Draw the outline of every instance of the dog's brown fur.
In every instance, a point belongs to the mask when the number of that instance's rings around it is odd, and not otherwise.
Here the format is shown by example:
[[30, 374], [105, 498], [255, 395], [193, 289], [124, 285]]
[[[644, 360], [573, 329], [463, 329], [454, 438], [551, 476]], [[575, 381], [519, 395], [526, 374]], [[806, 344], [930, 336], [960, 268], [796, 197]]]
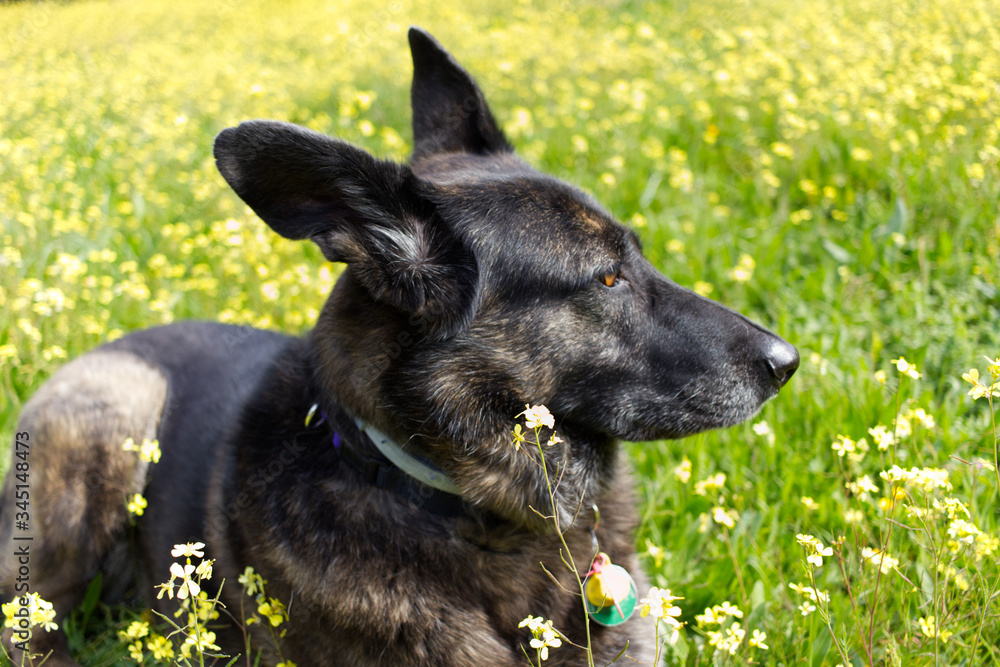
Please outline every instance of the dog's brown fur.
[[[30, 440], [32, 512], [31, 588], [55, 603], [61, 619], [100, 569], [118, 592], [131, 582], [146, 594], [167, 578], [172, 544], [204, 541], [231, 613], [246, 605], [236, 579], [249, 564], [268, 580], [268, 593], [289, 605], [288, 632], [276, 646], [268, 629], [251, 625], [252, 652], [267, 666], [288, 659], [300, 665], [522, 665], [529, 635], [517, 625], [528, 615], [548, 617], [571, 642], [585, 642], [585, 623], [574, 575], [564, 567], [551, 516], [558, 516], [581, 575], [593, 556], [594, 504], [601, 509], [595, 539], [614, 562], [631, 570], [642, 594], [646, 586], [633, 549], [634, 497], [617, 441], [676, 437], [745, 420], [786, 381], [799, 363], [794, 347], [743, 317], [666, 281], [641, 256], [637, 239], [580, 190], [534, 171], [515, 156], [471, 77], [426, 33], [413, 29], [414, 157], [410, 166], [381, 161], [352, 146], [287, 124], [253, 121], [220, 133], [214, 148], [219, 169], [236, 192], [280, 235], [315, 240], [328, 259], [349, 264], [306, 339], [208, 323], [179, 324], [130, 334], [64, 367], [27, 403], [18, 428]], [[346, 414], [366, 421], [445, 472], [461, 492], [457, 512], [441, 512], [421, 486], [373, 483], [345, 452], [371, 449], [351, 428]], [[529, 403], [549, 405], [563, 441], [546, 449], [546, 463], [556, 480], [553, 504], [536, 456], [511, 446], [513, 418]], [[639, 661], [652, 660], [648, 630], [631, 621], [617, 627], [590, 626], [596, 661], [605, 665], [624, 648]], [[20, 593], [14, 558], [13, 477], [7, 476], [0, 512], [3, 593]], [[163, 460], [148, 468], [120, 447], [125, 439], [159, 438]], [[54, 650], [49, 665], [73, 665], [61, 633], [35, 635], [35, 651]], [[150, 506], [131, 529], [124, 497], [142, 490]], [[218, 641], [230, 655], [243, 652], [240, 632], [228, 625], [218, 629]], [[584, 664], [583, 652], [565, 641], [547, 664]], [[304, 422], [313, 404], [330, 418], [319, 427]], [[120, 556], [131, 546], [137, 571], [125, 574]]]

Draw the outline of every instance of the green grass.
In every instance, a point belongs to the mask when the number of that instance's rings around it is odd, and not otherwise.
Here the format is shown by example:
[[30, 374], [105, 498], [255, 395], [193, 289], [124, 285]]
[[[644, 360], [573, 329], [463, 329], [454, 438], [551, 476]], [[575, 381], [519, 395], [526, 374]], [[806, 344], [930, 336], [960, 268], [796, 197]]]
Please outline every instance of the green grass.
[[[996, 549], [977, 558], [947, 545], [947, 519], [919, 523], [902, 506], [957, 497], [985, 535], [998, 535], [997, 477], [965, 462], [994, 461], [994, 434], [986, 401], [971, 401], [960, 375], [1000, 355], [1000, 150], [999, 2], [722, 2], [553, 2], [549, 6], [481, 0], [462, 10], [415, 2], [94, 2], [0, 6], [0, 235], [0, 437], [10, 443], [20, 405], [61, 363], [123, 332], [173, 320], [204, 318], [307, 331], [339, 269], [325, 264], [315, 248], [278, 239], [227, 190], [210, 157], [216, 132], [247, 118], [268, 117], [301, 123], [401, 160], [409, 152], [409, 62], [404, 29], [413, 22], [430, 30], [476, 75], [521, 154], [538, 167], [589, 189], [643, 238], [647, 255], [665, 274], [767, 324], [799, 347], [804, 364], [791, 383], [751, 424], [675, 442], [631, 446], [644, 499], [639, 544], [664, 550], [644, 560], [655, 582], [684, 597], [685, 639], [666, 654], [671, 664], [833, 664], [869, 664], [1000, 664], [1000, 601], [987, 599], [1000, 571]], [[726, 600], [743, 608], [742, 628], [767, 632], [767, 651], [740, 644], [734, 656], [706, 645], [694, 616]], [[843, 535], [840, 552], [815, 570], [815, 587], [829, 593], [828, 626], [818, 611], [804, 617], [789, 583], [810, 584], [799, 533], [814, 535], [826, 545]], [[893, 466], [947, 469], [952, 489], [914, 495], [889, 512], [877, 504], [892, 493], [877, 473]], [[884, 453], [876, 450], [867, 429], [919, 406], [936, 420]], [[861, 549], [884, 545], [900, 565], [879, 579], [859, 563]], [[873, 445], [862, 462], [839, 458], [830, 446], [840, 434]], [[89, 623], [105, 630], [125, 622], [122, 611], [96, 608]], [[727, 476], [724, 489], [706, 496], [694, 494], [695, 483], [720, 471]], [[926, 636], [918, 622], [932, 615], [953, 635], [946, 642]], [[862, 501], [844, 483], [869, 474], [879, 490]], [[901, 355], [918, 366], [923, 378], [900, 380], [891, 361]], [[738, 512], [732, 530], [705, 519], [717, 507]], [[969, 583], [964, 591], [936, 568], [946, 558]], [[673, 473], [684, 457], [691, 461], [692, 479], [682, 484]], [[745, 254], [755, 265], [750, 278], [732, 273]], [[771, 426], [774, 444], [751, 428], [762, 420]]]

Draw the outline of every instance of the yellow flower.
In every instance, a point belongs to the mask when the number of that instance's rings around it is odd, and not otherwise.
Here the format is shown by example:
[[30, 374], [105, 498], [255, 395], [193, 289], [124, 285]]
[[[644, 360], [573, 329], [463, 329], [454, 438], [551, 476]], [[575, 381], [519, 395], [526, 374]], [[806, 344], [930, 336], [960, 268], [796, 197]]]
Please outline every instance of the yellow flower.
[[645, 617], [651, 614], [656, 618], [674, 617], [675, 618], [680, 616], [682, 612], [680, 608], [672, 604], [676, 600], [684, 599], [681, 597], [673, 596], [670, 590], [659, 588], [654, 586], [650, 588], [648, 595], [639, 601], [641, 605], [640, 610], [641, 617]]
[[936, 422], [933, 416], [925, 411], [924, 408], [919, 408], [909, 409], [904, 418], [913, 423], [920, 423], [925, 429], [932, 429], [936, 427]]
[[266, 582], [251, 566], [247, 566], [242, 574], [238, 577], [238, 581], [243, 587], [245, 594], [252, 596], [258, 593], [262, 593]]
[[729, 601], [724, 601], [722, 604], [715, 607], [717, 612], [725, 616], [731, 616], [735, 618], [743, 618], [744, 614], [736, 605], [732, 605]]
[[654, 561], [654, 567], [659, 568], [662, 564], [666, 554], [665, 549], [653, 544], [648, 538], [645, 540], [647, 548], [647, 553]]
[[988, 357], [984, 357], [987, 361], [989, 366], [988, 367], [989, 372], [994, 381], [1000, 381], [1000, 357], [995, 359], [991, 359]]
[[672, 602], [683, 598], [672, 595], [669, 589], [663, 589], [655, 587], [651, 587], [647, 596], [639, 601], [641, 604], [640, 615], [644, 617], [651, 615], [665, 626], [665, 640], [673, 646], [680, 639], [680, 629], [684, 624], [677, 620], [683, 611]]
[[676, 467], [673, 472], [675, 478], [683, 484], [687, 484], [690, 480], [692, 467], [691, 461], [686, 457], [682, 460], [681, 464]]
[[871, 160], [873, 156], [872, 152], [865, 148], [855, 147], [850, 150], [851, 158], [859, 162], [865, 162]]
[[0, 608], [5, 618], [4, 625], [9, 628], [17, 628], [26, 608], [29, 625], [29, 631], [35, 627], [40, 627], [47, 632], [58, 629], [58, 625], [53, 621], [56, 614], [52, 604], [40, 597], [37, 593], [33, 592], [20, 596], [9, 602], [3, 604]]
[[782, 142], [775, 142], [771, 144], [771, 151], [776, 155], [790, 159], [794, 157], [795, 153], [793, 148], [787, 144]]
[[856, 509], [849, 509], [844, 512], [844, 518], [845, 522], [851, 525], [856, 525], [861, 523], [864, 519], [864, 513]]
[[885, 425], [879, 424], [874, 427], [868, 429], [869, 434], [873, 437], [879, 451], [887, 451], [894, 443], [894, 435]]
[[749, 646], [763, 650], [768, 650], [769, 646], [764, 643], [766, 639], [766, 633], [761, 632], [759, 629], [754, 629], [751, 637], [749, 641]]
[[752, 278], [756, 265], [756, 261], [749, 255], [743, 253], [740, 257], [736, 266], [729, 270], [729, 277], [738, 282], [747, 282]]
[[933, 616], [923, 617], [918, 620], [918, 624], [922, 633], [929, 638], [939, 637], [943, 642], [947, 642], [953, 633], [949, 631], [943, 630], [937, 627], [936, 617], [932, 615]]
[[837, 453], [839, 457], [843, 458], [847, 454], [856, 451], [856, 443], [850, 438], [844, 435], [838, 434], [832, 446], [833, 451]]
[[139, 453], [141, 459], [147, 462], [158, 463], [161, 457], [161, 449], [160, 451], [158, 440], [154, 439], [152, 440], [144, 439]]
[[270, 598], [266, 601], [262, 602], [258, 605], [258, 613], [267, 618], [272, 626], [276, 627], [280, 625], [288, 619], [286, 608], [280, 601], [275, 598]]
[[726, 651], [731, 655], [735, 655], [741, 645], [746, 633], [742, 628], [740, 622], [733, 622], [724, 632], [724, 638], [718, 644], [720, 650]]
[[984, 384], [979, 381], [980, 376], [978, 370], [974, 368], [961, 376], [963, 380], [972, 384], [972, 388], [968, 393], [975, 400], [984, 397], [996, 397], [1000, 398], [1000, 387], [995, 386], [1000, 378], [1000, 359], [995, 360], [985, 357], [989, 363], [989, 371], [994, 381], [989, 385]]
[[520, 424], [516, 424], [513, 429], [512, 433], [513, 439], [514, 449], [519, 451], [521, 444], [525, 442], [525, 436], [522, 428]]
[[922, 376], [917, 370], [915, 366], [906, 361], [904, 357], [900, 357], [891, 361], [896, 365], [896, 367], [898, 372], [913, 379], [918, 379]]
[[143, 662], [142, 641], [136, 641], [128, 645], [130, 656], [133, 660], [139, 663]]
[[148, 635], [149, 633], [149, 624], [143, 621], [132, 621], [125, 631], [119, 631], [119, 636], [122, 641], [125, 641], [139, 639]]
[[713, 520], [717, 523], [731, 529], [735, 527], [735, 523], [739, 517], [738, 513], [734, 510], [728, 510], [728, 511], [721, 507], [714, 507], [712, 511], [713, 513]]
[[950, 490], [952, 486], [949, 480], [950, 473], [946, 469], [936, 468], [922, 468], [912, 467], [909, 471], [894, 465], [888, 470], [880, 472], [880, 477], [884, 480], [891, 483], [901, 482], [905, 485], [914, 486], [928, 492], [934, 491], [936, 489]]
[[714, 608], [706, 608], [704, 613], [694, 617], [699, 626], [703, 627], [719, 623], [721, 623], [720, 619], [716, 614]]
[[897, 567], [900, 562], [896, 559], [881, 551], [866, 547], [862, 549], [862, 560], [872, 565], [878, 566], [882, 574], [887, 574]]
[[695, 282], [692, 289], [699, 295], [704, 297], [708, 297], [714, 290], [714, 286], [707, 282], [699, 280]]
[[863, 500], [867, 499], [870, 494], [877, 493], [878, 489], [869, 475], [863, 475], [854, 482], [848, 482], [846, 485], [847, 489]]
[[193, 650], [200, 654], [207, 652], [220, 650], [220, 647], [214, 644], [216, 637], [215, 633], [202, 628], [197, 634], [189, 634], [182, 645], [181, 650], [182, 655], [186, 658], [190, 658], [191, 652]]
[[[809, 603], [821, 603], [825, 604], [829, 602], [830, 598], [828, 593], [822, 591], [818, 591], [814, 588], [810, 586], [804, 586], [789, 582], [788, 587], [797, 593], [806, 597]], [[815, 606], [810, 612], [815, 610]]]
[[202, 582], [212, 578], [212, 567], [215, 561], [211, 559], [205, 559], [200, 562], [196, 568], [195, 572]]
[[127, 505], [128, 512], [136, 516], [142, 516], [147, 505], [146, 499], [141, 494], [137, 493], [129, 498]]
[[169, 582], [165, 583], [158, 584], [153, 588], [159, 589], [159, 592], [157, 594], [157, 599], [161, 599], [165, 593], [169, 599], [173, 599], [173, 584]]
[[832, 547], [824, 547], [821, 541], [811, 535], [803, 534], [799, 534], [796, 538], [798, 542], [806, 548], [807, 554], [807, 562], [816, 567], [823, 566], [823, 557], [831, 557], [833, 553]]
[[766, 421], [761, 421], [756, 423], [752, 427], [752, 429], [755, 434], [764, 438], [769, 445], [774, 445], [776, 437], [774, 430], [771, 427]]
[[706, 496], [711, 493], [721, 490], [724, 486], [727, 479], [725, 473], [718, 473], [696, 483], [694, 487], [694, 494], [702, 496]]
[[171, 660], [174, 656], [174, 652], [173, 647], [169, 640], [162, 636], [154, 635], [147, 641], [146, 646], [156, 660]]

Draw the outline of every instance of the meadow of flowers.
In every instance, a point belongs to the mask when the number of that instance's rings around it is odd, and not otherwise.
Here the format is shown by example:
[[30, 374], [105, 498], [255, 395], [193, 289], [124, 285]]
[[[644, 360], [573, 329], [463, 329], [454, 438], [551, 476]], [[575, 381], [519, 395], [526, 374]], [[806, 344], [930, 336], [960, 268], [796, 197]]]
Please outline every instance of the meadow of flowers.
[[[630, 445], [643, 499], [639, 547], [657, 590], [645, 597], [650, 631], [670, 626], [662, 654], [667, 664], [1000, 665], [1000, 564], [995, 383], [1000, 352], [1000, 0], [866, 0], [643, 3], [637, 0], [476, 1], [461, 9], [421, 0], [71, 2], [0, 6], [0, 185], [0, 437], [9, 444], [22, 402], [65, 360], [132, 329], [183, 319], [204, 318], [296, 331], [307, 331], [339, 271], [310, 246], [279, 239], [230, 192], [212, 164], [211, 145], [217, 131], [251, 117], [294, 121], [401, 160], [409, 153], [409, 57], [404, 30], [412, 23], [429, 29], [476, 75], [518, 150], [530, 163], [589, 189], [642, 237], [647, 255], [667, 276], [762, 321], [799, 347], [804, 364], [780, 397], [744, 426], [674, 442]], [[137, 614], [94, 604], [67, 622], [87, 664], [111, 664], [136, 652], [149, 665], [168, 653], [128, 634]], [[537, 642], [550, 630], [537, 621]]]

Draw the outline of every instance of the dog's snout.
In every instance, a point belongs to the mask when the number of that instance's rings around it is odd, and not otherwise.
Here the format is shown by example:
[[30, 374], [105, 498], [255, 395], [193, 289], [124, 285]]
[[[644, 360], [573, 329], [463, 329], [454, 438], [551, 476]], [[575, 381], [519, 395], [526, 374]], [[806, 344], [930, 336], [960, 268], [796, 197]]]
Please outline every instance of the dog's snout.
[[799, 366], [800, 359], [796, 348], [780, 338], [775, 338], [766, 346], [764, 361], [770, 373], [776, 381], [779, 388], [785, 385]]

